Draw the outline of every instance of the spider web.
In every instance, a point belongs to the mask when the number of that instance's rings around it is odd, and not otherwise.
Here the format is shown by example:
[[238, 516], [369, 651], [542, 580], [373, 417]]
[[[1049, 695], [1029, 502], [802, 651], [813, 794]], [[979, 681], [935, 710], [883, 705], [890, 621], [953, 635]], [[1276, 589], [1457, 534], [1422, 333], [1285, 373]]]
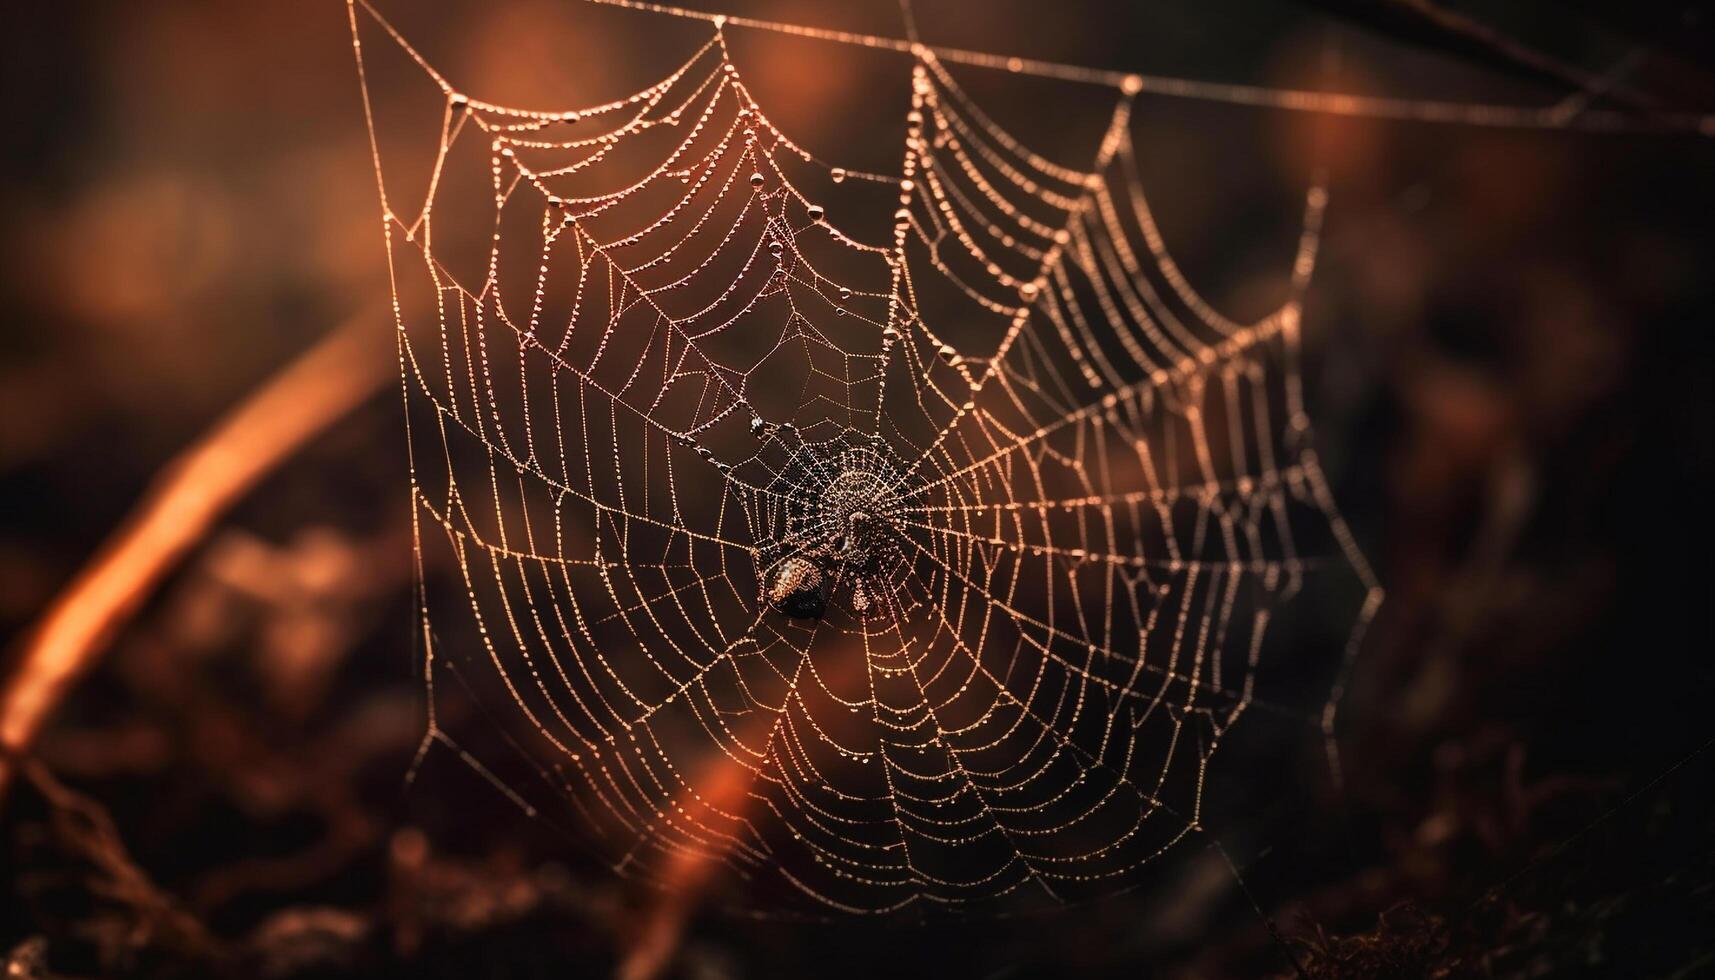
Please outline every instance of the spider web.
[[[420, 594], [430, 738], [490, 772], [445, 733], [432, 685], [449, 668], [506, 730], [594, 849], [618, 872], [671, 884], [691, 865], [719, 861], [756, 905], [881, 913], [911, 906], [1080, 901], [1132, 885], [1137, 870], [1201, 828], [1204, 782], [1219, 748], [1247, 712], [1271, 711], [1320, 729], [1330, 748], [1343, 675], [1382, 593], [1337, 510], [1315, 455], [1297, 370], [1302, 295], [1314, 268], [1326, 190], [1310, 187], [1287, 302], [1257, 322], [1233, 322], [1203, 299], [1170, 258], [1141, 188], [1129, 117], [1144, 77], [1097, 77], [1112, 114], [1083, 167], [1057, 162], [1006, 130], [958, 84], [941, 50], [913, 44], [906, 136], [895, 175], [845, 169], [796, 144], [757, 102], [727, 50], [725, 17], [676, 70], [631, 97], [548, 112], [480, 102], [445, 80], [370, 6], [350, 6], [361, 77], [365, 32], [409, 57], [444, 99], [432, 168], [405, 191], [377, 157], [407, 415], [418, 563], [443, 546], [464, 598]], [[1358, 583], [1348, 644], [1278, 669], [1269, 625], [1312, 581], [1332, 573]], [[496, 784], [534, 814], [541, 806], [499, 778]]]

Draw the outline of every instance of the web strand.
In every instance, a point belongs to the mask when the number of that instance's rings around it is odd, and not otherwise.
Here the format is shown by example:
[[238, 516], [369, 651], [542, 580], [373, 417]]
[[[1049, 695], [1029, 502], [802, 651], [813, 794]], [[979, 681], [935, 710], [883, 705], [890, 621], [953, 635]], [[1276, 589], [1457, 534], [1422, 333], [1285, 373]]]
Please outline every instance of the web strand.
[[[1575, 129], [1602, 132], [1665, 130], [1715, 136], [1715, 113], [1652, 113], [1647, 117], [1612, 111], [1586, 111], [1585, 104], [1597, 91], [1576, 92], [1571, 99], [1540, 107], [1381, 97], [1217, 82], [1104, 69], [920, 43], [913, 41], [691, 9], [641, 0], [583, 0], [589, 3], [700, 21], [921, 57], [925, 50], [946, 62], [1025, 75], [1096, 85], [1159, 96], [1292, 111], [1404, 121], [1522, 129]], [[1597, 79], [1598, 89], [1609, 81], [1605, 75]]]

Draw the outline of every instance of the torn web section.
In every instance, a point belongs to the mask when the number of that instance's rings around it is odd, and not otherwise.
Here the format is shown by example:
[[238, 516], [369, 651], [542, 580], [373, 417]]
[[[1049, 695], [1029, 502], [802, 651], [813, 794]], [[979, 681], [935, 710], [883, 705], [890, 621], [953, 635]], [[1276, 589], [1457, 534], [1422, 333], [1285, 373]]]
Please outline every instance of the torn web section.
[[[1197, 295], [1169, 258], [1131, 171], [1124, 102], [1089, 175], [1043, 160], [961, 96], [953, 79], [929, 62], [922, 161], [931, 191], [922, 222], [909, 210], [908, 248], [1002, 327], [987, 343], [950, 344], [921, 316], [922, 345], [939, 355], [911, 361], [927, 383], [889, 401], [897, 417], [933, 430], [912, 470], [922, 478], [902, 512], [935, 599], [926, 605], [952, 631], [969, 636], [973, 659], [995, 677], [993, 706], [1011, 706], [1063, 746], [1068, 760], [1058, 798], [1076, 818], [1031, 844], [1071, 893], [1099, 893], [1201, 824], [1206, 767], [1234, 722], [1257, 707], [1304, 744], [1337, 681], [1347, 647], [1264, 671], [1270, 653], [1303, 649], [1269, 642], [1270, 624], [1317, 570], [1353, 577], [1353, 549], [1315, 468], [1298, 389], [1296, 300], [1255, 324], [1234, 324]], [[1103, 841], [1095, 813], [1117, 798], [1134, 800], [1138, 822]], [[1314, 252], [1305, 250], [1294, 274], [1307, 278]], [[1339, 615], [1349, 624], [1367, 615], [1356, 603]], [[1084, 786], [1101, 787], [1110, 788], [1093, 799], [1075, 795]], [[1033, 280], [1019, 277], [1032, 258], [1040, 262]], [[1031, 771], [1021, 754], [1015, 772]]]

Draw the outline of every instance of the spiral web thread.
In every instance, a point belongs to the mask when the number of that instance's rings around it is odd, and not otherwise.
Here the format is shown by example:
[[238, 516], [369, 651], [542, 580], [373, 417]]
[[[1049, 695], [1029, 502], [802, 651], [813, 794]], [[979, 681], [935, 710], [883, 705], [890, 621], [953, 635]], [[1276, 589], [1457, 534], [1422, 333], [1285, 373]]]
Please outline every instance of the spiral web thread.
[[[448, 669], [500, 721], [584, 838], [619, 872], [668, 883], [699, 862], [721, 862], [755, 905], [882, 913], [918, 904], [1070, 902], [1123, 889], [1143, 865], [1198, 829], [1208, 763], [1241, 716], [1258, 709], [1332, 732], [1343, 675], [1382, 593], [1341, 518], [1315, 458], [1296, 371], [1301, 298], [1314, 266], [1326, 192], [1309, 189], [1288, 302], [1256, 323], [1234, 323], [1201, 298], [1168, 255], [1140, 187], [1128, 120], [1139, 81], [1120, 78], [1110, 121], [1086, 170], [1053, 161], [1009, 134], [963, 91], [934, 49], [914, 45], [907, 133], [898, 176], [843, 170], [795, 144], [755, 102], [727, 52], [724, 20], [675, 72], [630, 97], [573, 111], [533, 111], [480, 102], [445, 81], [380, 14], [359, 0], [349, 6], [361, 78], [367, 37], [406, 55], [446, 100], [428, 183], [402, 192], [375, 154], [393, 282], [420, 564], [438, 551], [456, 569], [468, 603], [421, 596], [433, 742], [489, 772], [443, 728], [432, 685]], [[1298, 711], [1269, 699], [1269, 623], [1310, 581], [1333, 572], [1357, 584], [1348, 645], [1278, 672]], [[496, 783], [534, 814], [544, 804], [497, 777]], [[880, 212], [879, 237], [851, 230]]]

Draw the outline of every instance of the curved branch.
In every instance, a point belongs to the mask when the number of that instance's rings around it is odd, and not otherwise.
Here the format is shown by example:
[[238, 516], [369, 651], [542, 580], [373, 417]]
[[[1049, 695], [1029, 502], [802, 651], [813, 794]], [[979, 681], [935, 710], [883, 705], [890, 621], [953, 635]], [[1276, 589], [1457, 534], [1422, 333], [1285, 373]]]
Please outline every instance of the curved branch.
[[97, 658], [115, 632], [133, 615], [164, 575], [204, 536], [212, 524], [253, 486], [309, 440], [368, 399], [392, 375], [393, 361], [386, 356], [379, 315], [367, 312], [345, 322], [277, 374], [162, 470], [150, 491], [77, 576], [60, 593], [21, 642], [0, 695], [0, 795], [53, 710]]

